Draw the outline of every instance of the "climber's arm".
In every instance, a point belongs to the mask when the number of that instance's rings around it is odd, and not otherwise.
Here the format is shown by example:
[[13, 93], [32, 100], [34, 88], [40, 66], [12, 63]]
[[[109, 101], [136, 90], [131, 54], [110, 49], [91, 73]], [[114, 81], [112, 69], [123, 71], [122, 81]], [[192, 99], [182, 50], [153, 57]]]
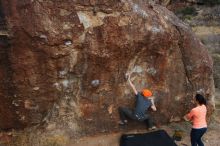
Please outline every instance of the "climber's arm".
[[129, 72], [128, 77], [128, 81], [133, 90], [133, 91], [135, 94], [136, 96], [138, 93], [133, 83], [132, 83], [130, 78], [131, 74]]
[[153, 111], [157, 111], [157, 109], [155, 105], [154, 100], [155, 99], [151, 98], [151, 104], [152, 102], [151, 108]]

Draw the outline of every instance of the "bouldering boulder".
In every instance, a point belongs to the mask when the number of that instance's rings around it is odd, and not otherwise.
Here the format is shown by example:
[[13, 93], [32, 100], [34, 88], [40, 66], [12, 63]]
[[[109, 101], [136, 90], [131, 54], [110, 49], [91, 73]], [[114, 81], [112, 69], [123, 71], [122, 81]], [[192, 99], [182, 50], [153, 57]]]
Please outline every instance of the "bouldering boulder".
[[[8, 61], [0, 61], [1, 81], [9, 79], [5, 87], [1, 85], [1, 93], [0, 118], [4, 118], [3, 122], [9, 124], [0, 124], [0, 128], [22, 128], [38, 124], [43, 122], [48, 124], [48, 129], [62, 129], [71, 130], [79, 134], [87, 134], [113, 130], [117, 128], [118, 114], [117, 109], [119, 105], [133, 106], [134, 99], [133, 94], [125, 78], [126, 73], [133, 72], [132, 79], [137, 89], [148, 88], [153, 91], [158, 112], [154, 113], [155, 121], [159, 124], [167, 123], [172, 119], [180, 119], [192, 106], [192, 99], [196, 92], [202, 92], [208, 101], [212, 101], [214, 89], [212, 70], [212, 60], [204, 46], [188, 26], [181, 21], [171, 12], [161, 5], [152, 5], [140, 0], [76, 0], [72, 1], [32, 0], [8, 0], [1, 3], [10, 33], [9, 40], [10, 47], [4, 47], [4, 52], [0, 54]], [[213, 105], [209, 104], [209, 112]], [[9, 121], [16, 121], [17, 125]]]

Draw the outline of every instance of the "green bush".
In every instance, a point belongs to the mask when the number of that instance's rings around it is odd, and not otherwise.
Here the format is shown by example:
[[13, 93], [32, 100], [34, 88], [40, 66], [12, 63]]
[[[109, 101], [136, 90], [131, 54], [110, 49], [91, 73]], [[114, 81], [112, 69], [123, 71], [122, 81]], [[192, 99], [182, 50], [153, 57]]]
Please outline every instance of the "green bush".
[[175, 13], [178, 15], [183, 15], [184, 16], [189, 15], [193, 15], [193, 16], [197, 15], [197, 12], [195, 8], [193, 7], [187, 7], [176, 11]]
[[220, 0], [203, 0], [203, 3], [207, 5], [213, 5], [220, 4]]

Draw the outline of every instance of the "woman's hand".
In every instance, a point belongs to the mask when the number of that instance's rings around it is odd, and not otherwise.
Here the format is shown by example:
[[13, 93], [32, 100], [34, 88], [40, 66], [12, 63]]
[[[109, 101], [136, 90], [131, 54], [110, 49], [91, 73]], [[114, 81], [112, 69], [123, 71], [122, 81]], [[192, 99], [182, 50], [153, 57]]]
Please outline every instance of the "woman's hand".
[[186, 121], [189, 121], [189, 118], [188, 120], [187, 115], [186, 115], [182, 118]]

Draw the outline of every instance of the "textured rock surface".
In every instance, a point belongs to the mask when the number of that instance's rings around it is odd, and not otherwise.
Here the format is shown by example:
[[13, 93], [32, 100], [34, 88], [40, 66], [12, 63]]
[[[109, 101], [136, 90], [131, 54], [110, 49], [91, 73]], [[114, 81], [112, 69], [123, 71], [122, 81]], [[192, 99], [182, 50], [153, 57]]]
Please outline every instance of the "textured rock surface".
[[207, 26], [202, 25], [198, 26], [194, 26], [193, 29], [194, 31], [197, 35], [207, 47], [211, 54], [214, 62], [214, 75], [215, 87], [219, 89], [220, 87], [220, 50], [219, 52], [220, 44], [220, 31], [219, 27], [214, 25], [215, 26]]
[[220, 14], [219, 16], [220, 10], [220, 6], [217, 5], [215, 6], [210, 7], [206, 6], [193, 6], [196, 8], [197, 14], [195, 15], [188, 15], [188, 20], [187, 17], [184, 21], [190, 25], [195, 33], [200, 39], [202, 42], [207, 48], [213, 59], [214, 63], [214, 74], [215, 88], [220, 88], [220, 56], [219, 58], [220, 52], [219, 50], [220, 46]]
[[10, 47], [8, 38], [5, 32], [6, 32], [6, 25], [3, 11], [1, 10], [2, 6], [0, 2], [0, 80], [1, 78], [0, 87], [0, 104], [1, 102], [0, 111], [0, 127], [3, 128], [7, 129], [8, 128], [12, 126], [10, 125], [14, 125], [14, 127], [16, 127], [18, 120], [14, 114], [14, 113], [16, 109], [12, 104], [13, 90], [11, 76], [12, 73], [8, 56], [7, 49]]
[[215, 7], [200, 8], [200, 12], [199, 15], [193, 18], [191, 22], [190, 20], [189, 23], [193, 28], [193, 30], [196, 34], [207, 47], [209, 51], [213, 58], [214, 64], [214, 75], [215, 87], [219, 89], [220, 89], [220, 14], [219, 16], [220, 10], [220, 6], [213, 6]]
[[[15, 0], [9, 0], [2, 2], [10, 32], [10, 47], [5, 47], [1, 57], [5, 57], [0, 63], [1, 80], [9, 79], [6, 85], [1, 85], [1, 104], [1, 114], [4, 124], [0, 124], [1, 128], [20, 128], [38, 124], [44, 122], [48, 131], [55, 131], [62, 135], [62, 131], [66, 131], [73, 135], [80, 134], [91, 134], [102, 132], [118, 130], [116, 123], [118, 119], [117, 106], [122, 105], [132, 106], [134, 100], [130, 89], [125, 79], [125, 73], [134, 72], [132, 79], [138, 90], [147, 87], [153, 90], [158, 108], [158, 112], [154, 114], [157, 124], [166, 123], [183, 115], [191, 106], [192, 95], [198, 91], [204, 93], [208, 100], [212, 100], [214, 90], [212, 74], [212, 61], [207, 51], [200, 41], [194, 35], [189, 27], [183, 23], [169, 11], [165, 8], [158, 5], [149, 5], [141, 1], [124, 0], [120, 2], [116, 0], [112, 1], [108, 0], [103, 1], [99, 0], [52, 1], [30, 0], [21, 1]], [[16, 122], [16, 127], [12, 121]]]

